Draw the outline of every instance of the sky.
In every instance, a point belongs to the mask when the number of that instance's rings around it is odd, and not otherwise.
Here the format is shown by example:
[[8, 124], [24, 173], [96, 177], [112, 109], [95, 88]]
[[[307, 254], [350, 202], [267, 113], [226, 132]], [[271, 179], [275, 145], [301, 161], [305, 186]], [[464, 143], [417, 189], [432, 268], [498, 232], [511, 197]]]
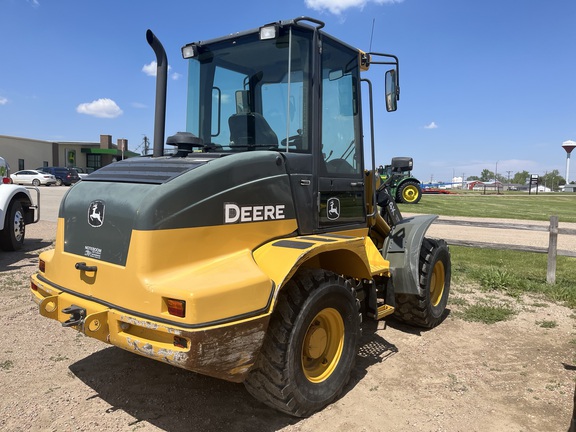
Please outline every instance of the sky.
[[[414, 157], [414, 175], [424, 182], [450, 181], [455, 176], [479, 176], [483, 168], [507, 176], [522, 171], [542, 175], [555, 169], [566, 175], [566, 154], [561, 143], [576, 139], [576, 0], [253, 0], [246, 2], [227, 0], [97, 0], [0, 0], [0, 134], [41, 140], [98, 142], [101, 134], [128, 139], [129, 149], [140, 153], [144, 136], [153, 139], [154, 99], [155, 94], [154, 55], [145, 38], [146, 29], [151, 29], [166, 48], [169, 66], [166, 136], [185, 130], [186, 80], [187, 66], [179, 51], [186, 43], [213, 38], [304, 15], [319, 19], [327, 23], [323, 30], [361, 50], [396, 54], [400, 61], [400, 99], [397, 112], [387, 113], [384, 108], [384, 67], [372, 67], [365, 75], [374, 83], [376, 164], [387, 164], [394, 155]], [[576, 162], [572, 162], [570, 180], [576, 180]]]

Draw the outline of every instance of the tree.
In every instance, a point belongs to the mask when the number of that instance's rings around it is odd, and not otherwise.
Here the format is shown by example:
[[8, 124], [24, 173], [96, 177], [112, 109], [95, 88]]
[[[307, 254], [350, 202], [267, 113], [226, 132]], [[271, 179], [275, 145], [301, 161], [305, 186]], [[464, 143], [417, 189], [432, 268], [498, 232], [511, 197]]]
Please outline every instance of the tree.
[[496, 180], [504, 184], [504, 183], [508, 183], [508, 179], [503, 175], [498, 173], [497, 175], [496, 173]]
[[493, 180], [494, 180], [494, 172], [491, 171], [487, 169], [485, 169], [481, 172], [480, 179], [481, 181], [486, 182]]
[[477, 176], [470, 176], [466, 178], [466, 181], [476, 181], [481, 179]]
[[512, 179], [512, 183], [516, 184], [525, 185], [529, 180], [530, 176], [529, 172], [524, 170], [525, 171], [517, 172]]
[[547, 172], [545, 175], [541, 176], [538, 183], [553, 190], [557, 190], [560, 185], [564, 185], [566, 183], [564, 178], [560, 175], [558, 170], [552, 170], [551, 172]]

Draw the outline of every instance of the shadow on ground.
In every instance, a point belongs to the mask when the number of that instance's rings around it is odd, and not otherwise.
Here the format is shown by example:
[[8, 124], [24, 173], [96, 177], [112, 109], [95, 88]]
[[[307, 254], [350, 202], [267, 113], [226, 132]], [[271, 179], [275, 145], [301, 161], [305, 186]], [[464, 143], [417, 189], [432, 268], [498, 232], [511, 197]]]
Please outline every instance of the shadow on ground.
[[[259, 432], [276, 431], [290, 425], [296, 424], [301, 420], [281, 413], [266, 406], [251, 397], [242, 384], [236, 384], [200, 375], [130, 353], [115, 347], [109, 347], [93, 354], [71, 365], [70, 371], [98, 394], [89, 398], [100, 398], [110, 405], [109, 411], [122, 410], [136, 419], [128, 426], [134, 427], [144, 421], [166, 431], [175, 432], [195, 430], [203, 431], [240, 430]], [[355, 368], [344, 394], [351, 390], [366, 374], [369, 366], [383, 361], [397, 352], [397, 348], [378, 335], [374, 324], [369, 326], [365, 325]]]

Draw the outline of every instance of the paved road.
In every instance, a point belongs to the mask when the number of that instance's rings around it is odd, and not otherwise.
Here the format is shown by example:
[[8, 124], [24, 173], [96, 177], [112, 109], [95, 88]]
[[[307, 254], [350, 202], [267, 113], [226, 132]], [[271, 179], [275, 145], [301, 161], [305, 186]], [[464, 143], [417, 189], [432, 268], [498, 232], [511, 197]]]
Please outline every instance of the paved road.
[[49, 186], [51, 187], [43, 186], [39, 187], [40, 193], [40, 220], [42, 221], [57, 222], [58, 212], [61, 200], [64, 195], [71, 187], [65, 186]]

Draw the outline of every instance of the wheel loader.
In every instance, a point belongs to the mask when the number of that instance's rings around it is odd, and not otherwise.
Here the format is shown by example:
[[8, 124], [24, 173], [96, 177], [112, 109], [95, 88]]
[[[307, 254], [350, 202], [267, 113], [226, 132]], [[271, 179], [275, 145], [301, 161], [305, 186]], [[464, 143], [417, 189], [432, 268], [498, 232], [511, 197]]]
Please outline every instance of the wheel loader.
[[[336, 400], [348, 383], [357, 356], [362, 320], [379, 320], [391, 315], [407, 323], [431, 329], [443, 320], [450, 286], [450, 254], [445, 242], [424, 237], [435, 216], [402, 217], [386, 183], [375, 176], [372, 83], [361, 75], [371, 67], [385, 64], [385, 101], [388, 112], [396, 110], [399, 97], [399, 63], [395, 55], [361, 51], [325, 33], [321, 20], [300, 17], [215, 39], [190, 43], [182, 47], [182, 56], [188, 63], [188, 92], [185, 130], [164, 139], [165, 127], [167, 56], [161, 43], [149, 29], [145, 35], [158, 60], [153, 156], [128, 159], [103, 167], [70, 189], [60, 205], [55, 248], [40, 255], [38, 272], [31, 277], [31, 290], [40, 314], [95, 339], [143, 356], [202, 374], [244, 384], [248, 392], [263, 403], [291, 415], [305, 418]], [[364, 143], [362, 97], [369, 107], [370, 142]]]

